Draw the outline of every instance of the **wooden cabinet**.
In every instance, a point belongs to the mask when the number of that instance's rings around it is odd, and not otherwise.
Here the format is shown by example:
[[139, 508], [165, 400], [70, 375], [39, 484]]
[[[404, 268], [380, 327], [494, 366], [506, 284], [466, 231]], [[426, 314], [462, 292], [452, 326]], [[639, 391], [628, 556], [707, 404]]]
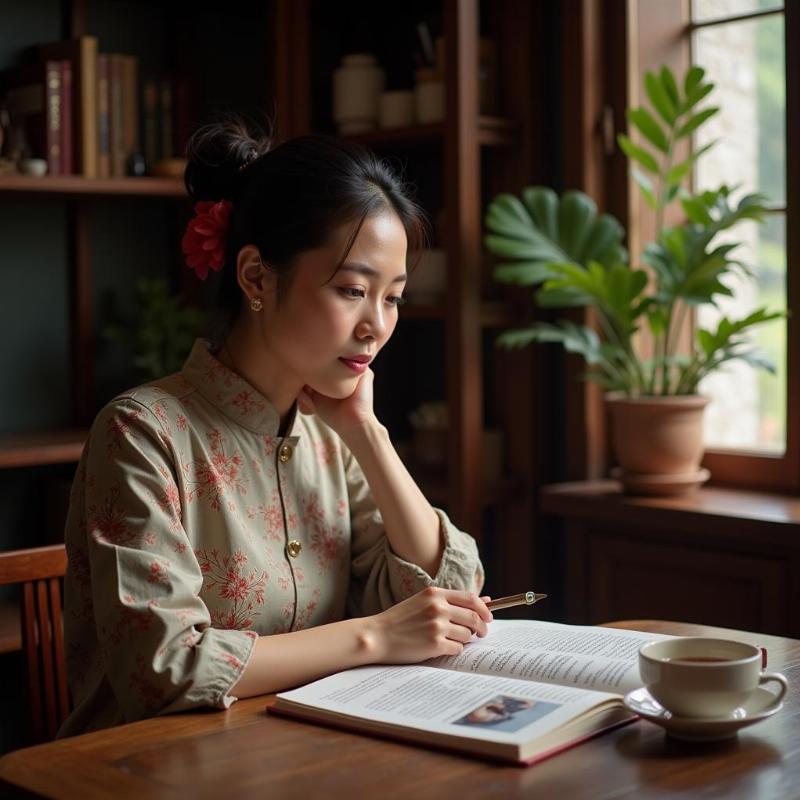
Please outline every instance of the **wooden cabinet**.
[[[499, 330], [526, 320], [531, 314], [529, 292], [496, 285], [491, 278], [492, 259], [482, 247], [483, 211], [498, 191], [517, 191], [536, 180], [541, 163], [541, 137], [538, 132], [536, 48], [532, 46], [537, 10], [525, 0], [498, 3], [458, 0], [379, 7], [354, 0], [333, 4], [312, 0], [267, 0], [212, 9], [198, 6], [187, 16], [187, 3], [152, 2], [125, 9], [126, 19], [114, 20], [123, 10], [108, 0], [63, 0], [62, 36], [98, 35], [101, 50], [128, 50], [193, 82], [200, 121], [213, 109], [229, 108], [257, 116], [262, 111], [276, 115], [278, 140], [311, 131], [335, 133], [331, 112], [332, 70], [346, 52], [374, 45], [376, 57], [394, 65], [394, 88], [412, 88], [412, 45], [417, 21], [434, 18], [446, 43], [446, 114], [443, 122], [353, 137], [400, 167], [433, 220], [444, 210], [438, 245], [447, 253], [447, 290], [440, 303], [406, 307], [384, 363], [375, 367], [380, 384], [375, 398], [395, 440], [409, 438], [408, 414], [420, 401], [445, 400], [451, 417], [446, 466], [437, 472], [408, 462], [432, 502], [444, 506], [457, 523], [477, 537], [489, 570], [488, 590], [495, 593], [527, 588], [531, 577], [536, 445], [532, 411], [538, 366], [534, 350], [497, 351], [492, 343]], [[56, 203], [65, 220], [63, 229], [48, 235], [62, 254], [68, 319], [64, 394], [71, 395], [71, 412], [56, 425], [19, 426], [8, 413], [0, 431], [0, 475], [33, 469], [39, 481], [44, 470], [76, 462], [97, 407], [108, 399], [97, 387], [99, 280], [117, 267], [108, 247], [98, 253], [99, 209], [116, 216], [130, 240], [118, 243], [121, 252], [133, 241], [147, 243], [145, 261], [158, 264], [173, 286], [195, 300], [204, 296], [183, 267], [178, 243], [190, 210], [180, 179], [0, 176], [0, 203], [13, 204], [33, 221]], [[479, 113], [479, 55], [481, 38], [496, 42], [495, 97], [491, 115]], [[58, 37], [58, 33], [44, 23], [41, 28], [0, 38], [0, 52], [10, 64], [14, 53], [29, 45]], [[483, 430], [501, 430], [504, 448], [503, 473], [484, 480]], [[125, 219], [130, 209], [160, 203], [166, 235], [161, 239]], [[21, 328], [13, 332], [27, 359], [37, 360], [42, 345]], [[153, 36], [126, 47], [123, 28], [140, 29], [146, 16]], [[0, 547], [42, 544], [37, 533], [24, 542], [0, 532]], [[372, 42], [353, 36], [368, 23], [382, 33]], [[408, 63], [407, 84], [399, 86], [397, 64]], [[218, 24], [202, 15], [218, 15]]]
[[[482, 247], [482, 216], [488, 202], [500, 190], [517, 191], [532, 179], [534, 118], [531, 53], [525, 46], [533, 31], [532, 9], [527, 2], [482, 3], [472, 0], [444, 0], [440, 3], [412, 3], [390, 9], [357, 2], [330, 3], [306, 1], [277, 3], [276, 14], [289, 37], [278, 53], [276, 97], [281, 135], [335, 131], [331, 105], [332, 73], [344, 55], [366, 47], [387, 70], [390, 88], [412, 88], [411, 50], [417, 21], [432, 21], [445, 40], [445, 122], [392, 130], [377, 130], [351, 137], [402, 166], [405, 177], [419, 188], [419, 198], [433, 220], [443, 210], [445, 222], [438, 234], [447, 259], [447, 289], [442, 303], [432, 307], [403, 307], [396, 333], [377, 367], [376, 403], [396, 439], [409, 436], [407, 415], [418, 402], [445, 399], [450, 416], [446, 469], [435, 477], [409, 463], [431, 500], [444, 505], [455, 521], [482, 541], [487, 555], [493, 544], [489, 541], [498, 529], [515, 531], [495, 550], [497, 571], [512, 570], [511, 580], [526, 582], [530, 565], [529, 530], [532, 523], [533, 443], [529, 423], [533, 353], [496, 353], [491, 345], [497, 329], [523, 319], [527, 308], [519, 292], [501, 292], [490, 280], [491, 265]], [[481, 38], [510, 41], [513, 32], [515, 48], [497, 46], [494, 116], [481, 115], [479, 107], [479, 51]], [[500, 480], [483, 481], [482, 431], [488, 427], [502, 429], [505, 453], [505, 473]], [[280, 119], [280, 109], [292, 109], [287, 120]]]
[[545, 487], [542, 499], [544, 510], [564, 521], [561, 530], [567, 555], [564, 582], [567, 620], [571, 622], [593, 624], [618, 619], [670, 619], [793, 636], [800, 636], [800, 590], [795, 577], [800, 566], [800, 501], [712, 488], [681, 498], [625, 498], [613, 482], [590, 482]]

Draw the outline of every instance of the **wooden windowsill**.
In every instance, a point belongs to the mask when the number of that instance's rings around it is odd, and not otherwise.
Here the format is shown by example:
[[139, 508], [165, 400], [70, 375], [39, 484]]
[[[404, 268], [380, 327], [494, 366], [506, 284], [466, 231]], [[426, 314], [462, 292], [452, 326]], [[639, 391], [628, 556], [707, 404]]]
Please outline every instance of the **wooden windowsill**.
[[800, 527], [800, 497], [712, 486], [701, 488], [690, 494], [668, 497], [642, 497], [622, 494], [620, 483], [610, 480], [549, 484], [540, 490], [541, 508], [546, 514], [573, 519], [586, 519], [616, 523], [674, 526], [685, 532], [695, 531], [701, 533], [708, 531], [711, 522], [726, 524], [728, 527], [769, 529], [782, 534], [789, 532], [795, 535]]

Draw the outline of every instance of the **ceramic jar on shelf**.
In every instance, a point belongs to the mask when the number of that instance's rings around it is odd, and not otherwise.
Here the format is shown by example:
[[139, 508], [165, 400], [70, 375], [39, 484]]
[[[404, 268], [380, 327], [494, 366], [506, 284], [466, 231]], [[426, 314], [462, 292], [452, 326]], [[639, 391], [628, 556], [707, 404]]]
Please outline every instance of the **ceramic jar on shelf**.
[[379, 98], [384, 89], [385, 81], [385, 72], [378, 64], [374, 55], [366, 53], [348, 54], [342, 58], [341, 66], [334, 70], [333, 79], [333, 117], [340, 134], [344, 135], [361, 133], [376, 128], [379, 115]]
[[445, 87], [438, 71], [431, 68], [421, 68], [416, 71], [416, 79], [414, 92], [415, 96], [415, 111], [416, 121], [421, 124], [433, 123], [442, 121], [445, 116]]

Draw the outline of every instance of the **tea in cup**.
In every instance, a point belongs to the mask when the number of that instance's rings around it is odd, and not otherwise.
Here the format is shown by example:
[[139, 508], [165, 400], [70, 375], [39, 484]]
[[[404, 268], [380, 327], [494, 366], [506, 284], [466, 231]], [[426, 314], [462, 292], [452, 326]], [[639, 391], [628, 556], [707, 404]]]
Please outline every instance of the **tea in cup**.
[[676, 716], [694, 718], [726, 718], [739, 708], [758, 687], [769, 682], [775, 682], [779, 689], [775, 697], [775, 705], [781, 702], [788, 688], [787, 680], [782, 674], [762, 672], [762, 653], [758, 647], [738, 641], [699, 637], [682, 637], [645, 644], [639, 649], [639, 667], [641, 679], [652, 697], [662, 706]]

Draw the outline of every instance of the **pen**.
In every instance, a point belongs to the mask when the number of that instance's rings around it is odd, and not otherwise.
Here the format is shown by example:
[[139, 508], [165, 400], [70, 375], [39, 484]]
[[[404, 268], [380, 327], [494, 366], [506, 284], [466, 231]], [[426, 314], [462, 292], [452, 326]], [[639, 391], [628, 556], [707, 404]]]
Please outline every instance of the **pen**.
[[520, 605], [531, 605], [547, 597], [547, 594], [536, 593], [532, 591], [528, 591], [520, 594], [490, 600], [486, 605], [489, 610], [495, 610]]

